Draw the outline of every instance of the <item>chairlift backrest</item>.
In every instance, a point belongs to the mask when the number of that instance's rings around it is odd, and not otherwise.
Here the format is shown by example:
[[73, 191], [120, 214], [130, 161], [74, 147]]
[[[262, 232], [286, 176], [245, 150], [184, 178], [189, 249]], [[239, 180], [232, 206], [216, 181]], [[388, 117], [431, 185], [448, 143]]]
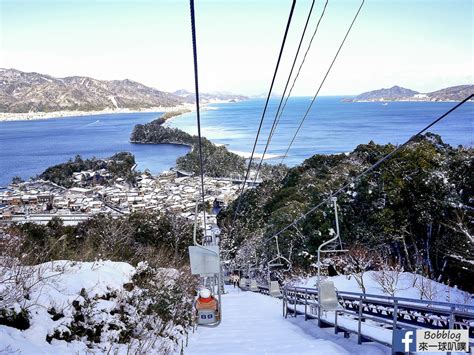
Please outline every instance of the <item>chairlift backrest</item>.
[[319, 287], [319, 301], [322, 309], [328, 311], [333, 311], [339, 308], [339, 304], [337, 295], [335, 287], [333, 282], [325, 280], [320, 282]]
[[208, 246], [204, 247], [200, 246], [189, 246], [189, 252], [191, 271], [193, 275], [209, 276], [213, 276], [220, 273], [219, 252], [219, 246]]
[[197, 319], [198, 317], [197, 323], [202, 325], [203, 324], [213, 324], [217, 322], [216, 315], [216, 311], [214, 310], [203, 309], [197, 311]]
[[270, 287], [269, 292], [272, 297], [278, 297], [282, 296], [282, 295], [278, 281], [271, 281], [270, 283]]
[[260, 289], [258, 289], [257, 281], [254, 279], [253, 278], [250, 282], [250, 291], [256, 292]]

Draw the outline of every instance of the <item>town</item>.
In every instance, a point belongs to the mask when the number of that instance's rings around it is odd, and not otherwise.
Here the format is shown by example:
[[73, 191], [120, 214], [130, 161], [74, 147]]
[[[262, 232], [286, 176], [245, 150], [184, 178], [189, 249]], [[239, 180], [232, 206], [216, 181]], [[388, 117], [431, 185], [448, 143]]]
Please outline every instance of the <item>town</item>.
[[[119, 177], [111, 181], [111, 177], [105, 168], [97, 171], [83, 171], [73, 173], [73, 187], [65, 188], [49, 181], [39, 180], [13, 183], [0, 191], [0, 224], [7, 225], [14, 223], [23, 223], [30, 222], [45, 224], [55, 217], [60, 217], [65, 225], [75, 225], [89, 218], [93, 215], [103, 213], [109, 213], [116, 216], [141, 211], [160, 211], [172, 213], [194, 221], [196, 212], [196, 199], [199, 199], [201, 188], [200, 179], [188, 173], [175, 170], [166, 171], [157, 176], [153, 176], [147, 172], [141, 174], [136, 177], [134, 186]], [[241, 185], [238, 180], [205, 177], [204, 181], [206, 209], [206, 224], [209, 229], [216, 229], [216, 212], [234, 199]], [[198, 215], [198, 220], [202, 225], [204, 216], [202, 210]], [[109, 183], [103, 185], [104, 180]]]

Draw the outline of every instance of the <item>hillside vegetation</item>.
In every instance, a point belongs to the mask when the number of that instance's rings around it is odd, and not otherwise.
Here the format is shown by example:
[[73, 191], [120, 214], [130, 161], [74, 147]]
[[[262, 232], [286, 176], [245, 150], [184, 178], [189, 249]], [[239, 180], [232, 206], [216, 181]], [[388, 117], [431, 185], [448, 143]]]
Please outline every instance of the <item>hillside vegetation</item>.
[[0, 112], [20, 113], [35, 112], [51, 112], [65, 110], [77, 110], [86, 111], [121, 108], [138, 109], [163, 106], [168, 107], [182, 104], [188, 102], [193, 102], [188, 99], [152, 88], [128, 79], [122, 80], [98, 80], [93, 78], [78, 76], [73, 76], [62, 78], [58, 78], [44, 74], [23, 72], [15, 69], [0, 69]]
[[59, 164], [48, 168], [37, 178], [50, 181], [67, 188], [71, 187], [73, 184], [73, 173], [89, 170], [94, 171], [102, 169], [106, 169], [111, 176], [111, 179], [122, 178], [129, 182], [133, 182], [134, 178], [134, 173], [131, 168], [135, 165], [135, 157], [130, 153], [126, 152], [122, 152], [113, 155], [112, 157], [105, 159], [96, 159], [98, 158], [84, 159], [79, 155], [65, 163]]
[[184, 218], [155, 212], [148, 212], [116, 217], [108, 215], [96, 215], [76, 226], [65, 226], [60, 218], [54, 218], [46, 225], [27, 223], [0, 229], [2, 252], [0, 263], [0, 322], [3, 327], [4, 350], [16, 352], [34, 339], [34, 343], [46, 353], [56, 352], [61, 353], [83, 353], [89, 351], [95, 353], [172, 353], [182, 347], [181, 338], [192, 329], [193, 320], [191, 310], [197, 279], [189, 274], [187, 248], [192, 242], [193, 225]]
[[[198, 137], [191, 135], [176, 128], [164, 127], [163, 124], [166, 120], [162, 117], [143, 125], [139, 124], [135, 126], [130, 139], [132, 143], [161, 144], [182, 144], [191, 146], [191, 151], [184, 156], [177, 159], [176, 164], [177, 168], [183, 170], [196, 174], [200, 173], [198, 142]], [[217, 146], [203, 137], [202, 140], [202, 148], [204, 171], [205, 175], [213, 177], [227, 177], [233, 174], [243, 174], [245, 167], [245, 159], [235, 154], [228, 151], [226, 147], [222, 146]]]
[[461, 101], [470, 95], [474, 93], [474, 85], [458, 85], [427, 93], [423, 93], [398, 86], [365, 92], [351, 99], [345, 99], [342, 101], [351, 102], [361, 102], [392, 101]]
[[[471, 281], [474, 276], [472, 224], [474, 177], [474, 149], [461, 147], [455, 148], [443, 143], [440, 137], [429, 133], [412, 143], [370, 175], [338, 196], [339, 215], [342, 239], [346, 246], [355, 249], [356, 254], [373, 253], [373, 259], [383, 254], [383, 262], [400, 265], [407, 271], [421, 274], [446, 283], [459, 285], [470, 291], [474, 289]], [[353, 177], [394, 149], [393, 145], [379, 145], [372, 142], [358, 146], [351, 154], [328, 155], [315, 155], [300, 165], [291, 169], [282, 180], [267, 181], [255, 189], [247, 191], [243, 197], [238, 221], [230, 239], [229, 234], [235, 203], [219, 215], [219, 223], [223, 230], [222, 238], [223, 248], [231, 251], [228, 259], [233, 259], [237, 267], [246, 267], [250, 264], [264, 268], [269, 259], [275, 256], [275, 243], [271, 236], [345, 184]], [[284, 256], [291, 259], [294, 272], [314, 274], [316, 270], [316, 257], [318, 245], [332, 236], [335, 228], [333, 207], [329, 204], [316, 211], [296, 225], [280, 235], [280, 247]], [[371, 267], [376, 268], [375, 261]]]

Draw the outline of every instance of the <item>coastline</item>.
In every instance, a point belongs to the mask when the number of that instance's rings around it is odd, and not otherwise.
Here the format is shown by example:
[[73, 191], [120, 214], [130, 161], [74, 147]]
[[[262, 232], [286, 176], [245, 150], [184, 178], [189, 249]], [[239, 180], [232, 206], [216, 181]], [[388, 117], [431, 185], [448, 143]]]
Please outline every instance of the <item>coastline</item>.
[[164, 113], [168, 112], [186, 110], [191, 111], [195, 110], [195, 104], [182, 104], [180, 105], [165, 107], [154, 107], [142, 109], [130, 109], [126, 108], [97, 110], [93, 111], [68, 111], [42, 112], [18, 113], [8, 113], [0, 112], [0, 122], [20, 121], [37, 120], [43, 120], [57, 118], [65, 118], [81, 116], [89, 116], [105, 114], [126, 113], [155, 112], [160, 112]]
[[[405, 102], [427, 103], [457, 103], [463, 101], [461, 100], [433, 100], [411, 99], [391, 99], [363, 100], [347, 99], [343, 99], [342, 102], [349, 103], [384, 103]], [[473, 98], [472, 100], [468, 100], [468, 102], [474, 102]]]
[[[39, 112], [17, 113], [0, 112], [0, 122], [37, 120], [42, 120], [58, 118], [65, 118], [83, 116], [89, 116], [105, 114], [126, 113], [156, 112], [165, 113], [175, 111], [183, 111], [181, 114], [168, 118], [167, 121], [186, 113], [191, 112], [196, 110], [194, 103], [183, 103], [183, 104], [172, 106], [159, 106], [139, 109], [119, 108], [115, 109], [109, 108], [103, 110], [81, 111], [76, 111], [66, 110], [50, 112]], [[240, 101], [222, 100], [209, 100], [201, 103], [201, 110], [209, 110], [208, 104], [236, 103]]]

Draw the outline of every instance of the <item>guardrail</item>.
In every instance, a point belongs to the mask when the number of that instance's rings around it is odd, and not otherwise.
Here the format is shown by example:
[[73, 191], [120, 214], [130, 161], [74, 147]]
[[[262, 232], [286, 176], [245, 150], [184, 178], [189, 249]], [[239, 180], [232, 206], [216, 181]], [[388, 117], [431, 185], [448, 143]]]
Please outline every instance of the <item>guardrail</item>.
[[[441, 329], [469, 329], [470, 344], [474, 343], [474, 306], [469, 305], [386, 296], [339, 291], [337, 293], [341, 308], [333, 312], [323, 312], [318, 302], [318, 290], [313, 288], [291, 287], [286, 286], [283, 290], [283, 314], [286, 318], [290, 313], [294, 316], [304, 315], [305, 319], [317, 319], [319, 327], [335, 327], [335, 333], [344, 332], [344, 336], [348, 338], [351, 333], [357, 335], [359, 345], [364, 341], [374, 341], [391, 347], [391, 332], [395, 329], [414, 329], [418, 328]], [[375, 332], [368, 325], [374, 325], [379, 331]], [[385, 334], [380, 330], [386, 330]]]
[[[413, 330], [418, 328], [437, 329], [465, 329], [469, 331], [470, 345], [474, 345], [474, 306], [462, 304], [424, 300], [342, 291], [336, 291], [341, 306], [338, 310], [331, 312], [322, 311], [318, 302], [318, 290], [314, 288], [287, 286], [282, 289], [283, 306], [283, 317], [303, 315], [307, 319], [316, 319], [319, 327], [334, 327], [335, 334], [342, 332], [346, 338], [355, 333], [359, 344], [366, 341], [372, 341], [391, 347], [393, 329], [400, 329]], [[258, 292], [270, 296], [269, 286], [259, 284]], [[239, 286], [243, 290], [250, 291], [250, 280], [245, 279]]]

